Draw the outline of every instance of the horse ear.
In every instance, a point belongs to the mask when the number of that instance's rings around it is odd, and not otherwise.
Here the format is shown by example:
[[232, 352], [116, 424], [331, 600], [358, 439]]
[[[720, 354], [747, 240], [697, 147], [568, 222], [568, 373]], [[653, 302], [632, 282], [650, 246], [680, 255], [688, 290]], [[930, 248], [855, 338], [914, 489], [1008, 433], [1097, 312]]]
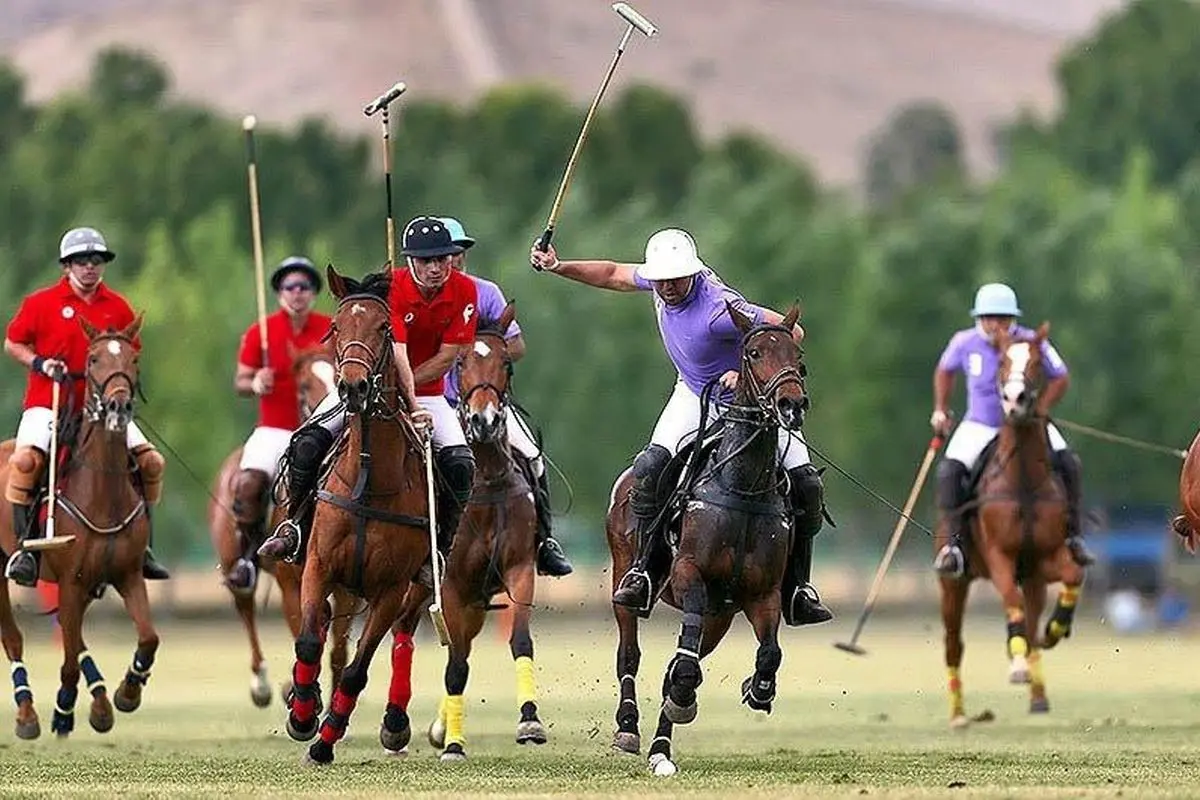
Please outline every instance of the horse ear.
[[1044, 321], [1038, 328], [1036, 332], [1035, 340], [1039, 345], [1048, 338], [1050, 330], [1050, 325], [1049, 321]]
[[753, 321], [748, 317], [736, 309], [730, 301], [725, 301], [726, 308], [735, 326], [743, 333], [749, 332], [753, 326]]
[[121, 332], [121, 335], [132, 340], [137, 338], [144, 323], [144, 312], [137, 314], [134, 320], [125, 330]]
[[497, 327], [501, 334], [506, 333], [509, 327], [516, 317], [515, 301], [509, 301], [506, 305], [497, 323]]
[[800, 318], [801, 312], [800, 306], [798, 302], [794, 302], [780, 324], [785, 328], [790, 330], [796, 325]]
[[346, 280], [342, 275], [337, 272], [332, 263], [327, 263], [327, 280], [331, 293], [339, 299], [343, 298], [347, 293]]
[[100, 334], [99, 330], [82, 317], [80, 317], [79, 320], [81, 327], [89, 341], [96, 339]]

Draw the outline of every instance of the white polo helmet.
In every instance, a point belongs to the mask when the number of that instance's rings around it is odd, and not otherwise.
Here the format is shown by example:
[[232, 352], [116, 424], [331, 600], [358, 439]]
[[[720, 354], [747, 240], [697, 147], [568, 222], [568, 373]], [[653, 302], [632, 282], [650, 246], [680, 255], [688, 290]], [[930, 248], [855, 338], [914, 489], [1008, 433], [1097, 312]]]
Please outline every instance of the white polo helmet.
[[1020, 317], [1021, 313], [1015, 292], [1012, 288], [1005, 284], [999, 283], [991, 283], [981, 286], [977, 291], [971, 313], [972, 317], [993, 316]]
[[89, 227], [81, 227], [72, 229], [66, 232], [60, 241], [60, 262], [65, 262], [73, 256], [88, 254], [97, 254], [103, 257], [106, 262], [111, 261], [115, 258], [115, 254], [108, 247], [103, 236], [96, 229]]
[[694, 239], [684, 229], [670, 228], [659, 231], [651, 236], [647, 242], [645, 252], [645, 262], [637, 267], [637, 275], [647, 281], [671, 280], [691, 276], [703, 271], [706, 267], [699, 257]]

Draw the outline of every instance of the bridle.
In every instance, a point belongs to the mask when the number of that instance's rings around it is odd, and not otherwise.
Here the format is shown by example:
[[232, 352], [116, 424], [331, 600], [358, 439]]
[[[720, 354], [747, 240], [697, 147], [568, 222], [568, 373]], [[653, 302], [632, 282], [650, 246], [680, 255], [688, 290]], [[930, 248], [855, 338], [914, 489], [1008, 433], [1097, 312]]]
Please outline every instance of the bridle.
[[791, 341], [791, 331], [779, 325], [763, 324], [754, 327], [745, 334], [742, 341], [742, 374], [747, 382], [747, 387], [756, 407], [778, 423], [778, 414], [775, 399], [780, 389], [787, 385], [797, 385], [803, 393], [800, 412], [807, 411], [810, 405], [809, 397], [805, 391], [804, 379], [808, 371], [802, 362], [797, 366], [789, 366], [780, 370], [763, 384], [754, 373], [749, 354], [750, 346], [753, 339], [762, 333], [777, 332], [784, 334]]
[[504, 388], [499, 387], [490, 382], [477, 383], [464, 393], [462, 382], [462, 371], [460, 362], [457, 377], [459, 398], [457, 412], [461, 426], [470, 440], [472, 436], [471, 427], [467, 424], [470, 411], [468, 401], [477, 391], [491, 391], [496, 397], [501, 426], [506, 426], [508, 408], [511, 401], [510, 390], [513, 373], [513, 362], [507, 351], [507, 343], [502, 332], [488, 330], [476, 332], [476, 338], [487, 337], [498, 339], [503, 350], [506, 379]]
[[[113, 372], [102, 381], [97, 381], [89, 369], [85, 369], [84, 377], [86, 386], [83, 414], [85, 421], [92, 423], [99, 423], [106, 417], [114, 417], [110, 426], [114, 430], [125, 430], [133, 417], [133, 403], [135, 396], [141, 394], [140, 381], [133, 378], [128, 372], [121, 370]], [[109, 408], [106, 404], [109, 388], [115, 381], [123, 381], [128, 389], [130, 402]], [[99, 344], [105, 342], [115, 342], [124, 343], [133, 349], [134, 343], [130, 337], [116, 333], [102, 334], [89, 343], [89, 360], [92, 350]]]
[[[401, 413], [402, 408], [392, 408], [386, 401], [383, 383], [392, 355], [393, 334], [389, 327], [378, 352], [363, 340], [355, 339], [345, 342], [339, 342], [335, 358], [339, 381], [343, 370], [347, 365], [356, 364], [367, 370], [370, 384], [362, 413], [367, 416], [394, 417]], [[390, 315], [390, 309], [386, 301], [373, 294], [362, 293], [349, 295], [341, 299], [338, 306], [339, 314], [347, 303], [365, 301], [377, 303]], [[331, 325], [329, 332], [322, 341], [334, 336], [335, 328]], [[350, 354], [362, 350], [366, 358]]]

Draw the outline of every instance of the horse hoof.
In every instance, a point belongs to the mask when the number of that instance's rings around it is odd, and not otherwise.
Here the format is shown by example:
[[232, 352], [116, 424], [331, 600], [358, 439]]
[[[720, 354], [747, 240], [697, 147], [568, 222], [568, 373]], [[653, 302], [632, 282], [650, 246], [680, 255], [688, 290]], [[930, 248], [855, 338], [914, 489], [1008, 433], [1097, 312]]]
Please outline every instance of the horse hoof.
[[1009, 683], [1014, 685], [1030, 683], [1030, 672], [1027, 660], [1023, 657], [1018, 656], [1011, 660], [1009, 672]]
[[649, 764], [652, 774], [658, 777], [668, 777], [673, 776], [679, 771], [676, 765], [666, 754], [660, 753], [653, 753], [649, 758]]
[[694, 701], [689, 706], [683, 707], [677, 705], [669, 696], [663, 701], [662, 711], [665, 717], [672, 723], [676, 725], [685, 725], [694, 721], [698, 713], [698, 703]]
[[318, 740], [311, 745], [307, 752], [307, 756], [315, 763], [319, 765], [326, 765], [332, 763], [334, 759], [334, 755], [333, 746], [323, 740]]
[[114, 703], [117, 710], [127, 714], [137, 710], [142, 702], [141, 689], [140, 685], [134, 686], [123, 679], [114, 696]]
[[318, 728], [318, 720], [315, 714], [308, 727], [303, 727], [289, 713], [286, 723], [286, 730], [290, 738], [299, 742], [305, 742], [309, 741], [316, 735]]
[[451, 743], [440, 756], [440, 761], [444, 763], [461, 762], [466, 760], [466, 755], [462, 745], [457, 743]]
[[613, 741], [613, 749], [619, 752], [635, 755], [640, 754], [640, 734], [636, 732], [630, 732], [618, 731], [614, 734]]
[[293, 690], [293, 682], [289, 679], [282, 682], [279, 687], [279, 691], [280, 697], [285, 699], [285, 703], [292, 696]]
[[774, 697], [774, 685], [769, 686], [770, 696], [765, 700], [755, 696], [754, 691], [754, 680], [753, 676], [746, 679], [742, 685], [742, 702], [748, 706], [752, 710], [765, 712], [769, 716], [772, 710], [772, 705]]
[[16, 722], [15, 731], [17, 737], [22, 740], [34, 740], [39, 738], [41, 732], [39, 719], [35, 716], [31, 720], [23, 721], [19, 720]]
[[431, 746], [440, 750], [445, 746], [446, 727], [444, 721], [439, 717], [434, 720], [430, 725], [427, 731], [427, 737]]
[[1039, 714], [1048, 713], [1050, 710], [1050, 705], [1048, 699], [1043, 697], [1031, 699], [1030, 706], [1030, 713], [1035, 714]]
[[950, 727], [955, 730], [964, 730], [970, 725], [971, 721], [965, 714], [958, 714], [950, 719]]
[[380, 732], [380, 742], [386, 753], [393, 754], [401, 754], [401, 750], [406, 752], [407, 745], [411, 742], [411, 727], [405, 726], [401, 731], [390, 731], [385, 725], [381, 725]]
[[396, 750], [392, 750], [385, 747], [384, 750], [384, 756], [392, 758], [406, 758], [409, 754], [409, 750], [406, 746]]
[[548, 739], [546, 731], [544, 727], [540, 721], [534, 720], [523, 721], [518, 724], [516, 734], [516, 744], [535, 744], [540, 745], [546, 743]]
[[114, 722], [113, 707], [108, 698], [107, 694], [102, 692], [93, 701], [89, 718], [89, 722], [94, 731], [101, 733], [107, 733], [113, 728]]
[[271, 689], [267, 676], [267, 672], [265, 666], [257, 670], [251, 680], [250, 685], [250, 695], [253, 703], [256, 707], [265, 708], [270, 705], [272, 693]]

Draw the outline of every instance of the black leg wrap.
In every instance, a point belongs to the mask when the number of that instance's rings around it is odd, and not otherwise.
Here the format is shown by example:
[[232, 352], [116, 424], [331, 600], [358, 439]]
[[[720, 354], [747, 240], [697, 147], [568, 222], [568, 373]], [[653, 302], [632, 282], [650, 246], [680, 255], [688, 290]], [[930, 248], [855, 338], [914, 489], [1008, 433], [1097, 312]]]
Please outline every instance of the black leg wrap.
[[310, 664], [319, 662], [321, 651], [321, 644], [319, 639], [315, 636], [311, 634], [302, 633], [297, 639], [294, 647], [297, 660]]
[[435, 459], [444, 484], [444, 491], [438, 492], [438, 541], [443, 552], [447, 552], [452, 544], [463, 511], [470, 496], [475, 466], [470, 448], [462, 445], [442, 447], [436, 454]]

